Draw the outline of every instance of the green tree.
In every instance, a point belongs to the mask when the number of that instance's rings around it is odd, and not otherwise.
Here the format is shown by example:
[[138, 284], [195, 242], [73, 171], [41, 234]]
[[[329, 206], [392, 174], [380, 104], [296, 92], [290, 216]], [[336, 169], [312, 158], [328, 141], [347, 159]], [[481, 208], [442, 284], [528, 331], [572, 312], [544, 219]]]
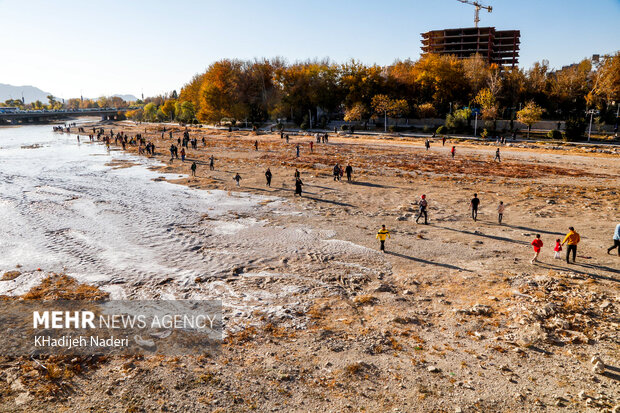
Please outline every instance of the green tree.
[[464, 108], [453, 111], [453, 113], [446, 116], [445, 126], [449, 129], [456, 131], [463, 131], [467, 127], [469, 119], [471, 115], [471, 110], [467, 108]]
[[190, 123], [194, 121], [196, 112], [195, 107], [193, 103], [188, 101], [179, 102], [177, 101], [175, 105], [175, 110], [177, 115], [177, 119], [182, 122], [186, 123]]
[[146, 104], [143, 109], [143, 114], [144, 120], [148, 122], [152, 122], [156, 120], [157, 112], [157, 107], [153, 102], [149, 102], [151, 103]]

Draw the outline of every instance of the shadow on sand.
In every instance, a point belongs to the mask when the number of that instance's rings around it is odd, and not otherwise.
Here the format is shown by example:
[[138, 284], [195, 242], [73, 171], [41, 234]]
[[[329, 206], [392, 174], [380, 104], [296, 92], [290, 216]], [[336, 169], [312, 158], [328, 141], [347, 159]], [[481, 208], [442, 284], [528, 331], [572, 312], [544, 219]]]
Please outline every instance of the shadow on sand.
[[474, 232], [465, 230], [461, 230], [437, 225], [431, 224], [433, 226], [442, 229], [458, 232], [465, 234], [476, 236], [507, 242], [523, 245], [530, 245], [530, 242], [522, 241], [504, 237], [492, 235], [484, 234], [480, 232]]
[[395, 256], [413, 261], [420, 263], [432, 265], [450, 269], [462, 271], [467, 272], [473, 272], [473, 271], [456, 266], [448, 264], [440, 263], [410, 256], [403, 254], [391, 251], [386, 251], [386, 254], [389, 254]]
[[607, 271], [613, 273], [619, 274], [620, 270], [619, 270], [604, 266], [591, 264], [583, 264], [578, 262], [574, 264], [563, 265], [559, 265], [542, 262], [538, 262], [537, 265], [541, 267], [558, 271], [564, 271], [573, 272], [578, 274], [587, 276], [598, 279], [602, 279], [616, 282], [620, 283], [620, 279], [609, 276], [602, 275], [591, 272], [585, 271], [578, 268], [581, 267], [593, 270], [603, 271]]

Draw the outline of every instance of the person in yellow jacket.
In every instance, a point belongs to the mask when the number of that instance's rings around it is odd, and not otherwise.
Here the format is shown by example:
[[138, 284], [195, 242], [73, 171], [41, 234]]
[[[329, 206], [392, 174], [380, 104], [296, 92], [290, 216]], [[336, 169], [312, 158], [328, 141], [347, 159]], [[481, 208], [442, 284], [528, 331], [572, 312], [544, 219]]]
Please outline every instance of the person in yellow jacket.
[[382, 225], [382, 227], [378, 232], [376, 236], [376, 238], [380, 240], [380, 250], [385, 253], [385, 242], [386, 238], [390, 238], [390, 232], [386, 229], [385, 225]]
[[567, 244], [568, 246], [566, 252], [566, 262], [569, 263], [569, 256], [572, 250], [573, 264], [575, 261], [577, 250], [577, 245], [580, 241], [580, 236], [575, 230], [573, 226], [569, 227], [569, 231], [562, 242], [562, 245]]

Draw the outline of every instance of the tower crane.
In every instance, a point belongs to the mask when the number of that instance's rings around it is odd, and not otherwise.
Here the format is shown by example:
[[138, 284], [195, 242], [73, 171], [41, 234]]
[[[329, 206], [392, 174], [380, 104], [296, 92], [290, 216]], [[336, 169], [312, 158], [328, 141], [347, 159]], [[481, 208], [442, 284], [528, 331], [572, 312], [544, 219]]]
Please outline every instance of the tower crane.
[[490, 14], [492, 11], [492, 6], [486, 6], [477, 2], [477, 1], [462, 0], [458, 0], [459, 2], [472, 5], [475, 7], [475, 18], [474, 16], [475, 27], [477, 28], [480, 20], [479, 17], [479, 13], [480, 9], [486, 9]]

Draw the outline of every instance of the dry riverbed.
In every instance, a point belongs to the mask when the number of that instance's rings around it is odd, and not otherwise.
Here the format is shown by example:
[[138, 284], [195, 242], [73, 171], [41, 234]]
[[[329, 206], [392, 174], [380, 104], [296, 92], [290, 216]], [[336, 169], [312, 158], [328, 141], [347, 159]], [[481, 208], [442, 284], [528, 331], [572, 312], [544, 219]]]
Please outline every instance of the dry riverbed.
[[[329, 144], [309, 144], [313, 136], [292, 136], [288, 145], [280, 136], [190, 128], [190, 135], [199, 139], [197, 150], [188, 149], [188, 162], [170, 161], [168, 131], [162, 140], [160, 126], [121, 122], [102, 126], [107, 130], [141, 133], [156, 145], [160, 165], [152, 167], [172, 182], [197, 189], [226, 191], [230, 196], [258, 196], [250, 210], [231, 210], [225, 221], [215, 220], [207, 212], [202, 220], [173, 228], [174, 239], [182, 239], [193, 258], [173, 263], [180, 268], [209, 268], [200, 275], [186, 269], [165, 279], [137, 274], [111, 274], [115, 287], [110, 289], [106, 279], [92, 280], [52, 273], [5, 269], [2, 283], [29, 277], [35, 281], [4, 299], [97, 298], [115, 293], [131, 298], [223, 298], [228, 330], [220, 357], [141, 358], [1, 359], [0, 411], [345, 411], [460, 412], [531, 411], [612, 411], [620, 402], [620, 256], [605, 254], [619, 219], [620, 155], [612, 149], [553, 147], [541, 143], [502, 147], [502, 163], [493, 162], [495, 146], [453, 141], [435, 142], [427, 152], [421, 139], [331, 136]], [[553, 246], [570, 225], [582, 235], [576, 265], [553, 259]], [[429, 199], [429, 225], [415, 224], [415, 203], [422, 193]], [[354, 167], [353, 182], [334, 181], [330, 170], [336, 162]], [[539, 232], [545, 244], [539, 264], [530, 264], [532, 239]], [[391, 232], [386, 254], [379, 253], [375, 234], [383, 223]], [[478, 223], [469, 218], [469, 201], [475, 191], [482, 201]], [[302, 173], [304, 197], [293, 197], [295, 167]], [[500, 200], [507, 204], [504, 225], [496, 224], [496, 208]], [[265, 187], [264, 170], [269, 166], [274, 176], [271, 188]], [[188, 177], [192, 160], [198, 162], [197, 177]], [[131, 167], [132, 161], [112, 163], [113, 168]], [[215, 171], [208, 171], [208, 157], [215, 156]], [[174, 144], [184, 129], [173, 126]], [[238, 189], [232, 179], [236, 172], [243, 176]], [[450, 159], [449, 147], [457, 145], [456, 159]]]

